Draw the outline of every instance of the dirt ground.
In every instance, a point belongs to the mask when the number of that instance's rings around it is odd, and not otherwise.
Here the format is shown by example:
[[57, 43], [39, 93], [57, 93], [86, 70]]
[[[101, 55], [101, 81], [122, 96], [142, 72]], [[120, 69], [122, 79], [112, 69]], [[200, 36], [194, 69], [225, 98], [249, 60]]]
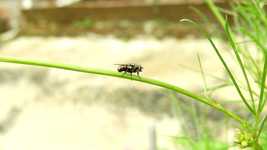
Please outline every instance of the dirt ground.
[[[149, 134], [152, 128], [156, 126], [158, 148], [172, 150], [176, 147], [169, 138], [173, 136], [181, 135], [180, 121], [172, 115], [170, 100], [162, 89], [144, 84], [126, 80], [54, 69], [50, 69], [10, 64], [0, 63], [0, 90], [1, 96], [0, 103], [0, 148], [16, 150], [60, 150], [89, 150], [147, 150], [149, 146]], [[112, 36], [102, 36], [90, 34], [74, 38], [66, 37], [20, 37], [1, 46], [0, 55], [45, 60], [113, 70], [117, 70], [114, 64], [123, 63], [138, 63], [144, 67], [144, 71], [141, 75], [165, 81], [199, 93], [203, 88], [203, 79], [200, 73], [197, 58], [198, 53], [206, 73], [214, 75], [220, 78], [225, 78], [225, 74], [220, 63], [208, 42], [204, 39], [189, 38], [181, 40], [170, 38], [166, 38], [159, 40], [152, 37], [139, 36], [129, 40], [118, 39]], [[222, 91], [215, 92], [214, 96], [224, 99], [231, 99], [235, 93], [225, 94], [230, 89], [222, 89]], [[216, 85], [219, 81], [210, 75], [206, 75], [208, 85]], [[226, 49], [222, 41], [216, 40], [219, 48]], [[228, 57], [229, 53], [223, 52]]]

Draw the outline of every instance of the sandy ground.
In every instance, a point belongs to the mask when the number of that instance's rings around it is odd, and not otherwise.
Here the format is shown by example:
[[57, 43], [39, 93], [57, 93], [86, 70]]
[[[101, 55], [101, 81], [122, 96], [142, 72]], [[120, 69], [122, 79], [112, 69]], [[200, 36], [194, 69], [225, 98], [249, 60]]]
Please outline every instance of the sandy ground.
[[[90, 75], [60, 70], [1, 63], [0, 68], [0, 91], [1, 95], [0, 102], [0, 148], [7, 150], [78, 150], [149, 150], [149, 133], [153, 126], [156, 126], [158, 144], [159, 149], [176, 149], [169, 137], [181, 134], [180, 124], [178, 120], [163, 112], [160, 117], [147, 114], [134, 107], [123, 105], [114, 106], [106, 105], [104, 102], [120, 100], [144, 102], [151, 100], [148, 106], [152, 106], [161, 95], [156, 95], [145, 98], [131, 92], [117, 99], [112, 98], [122, 93], [119, 89], [136, 89], [140, 91], [151, 91], [156, 94], [159, 88], [130, 81], [120, 79]], [[88, 35], [74, 38], [64, 37], [21, 37], [1, 46], [0, 56], [12, 56], [45, 60], [115, 70], [117, 63], [135, 63], [142, 64], [145, 68], [142, 75], [169, 82], [194, 91], [200, 91], [203, 86], [203, 81], [199, 71], [199, 65], [196, 57], [198, 52], [205, 72], [212, 74], [220, 78], [224, 78], [224, 72], [220, 63], [208, 42], [204, 39], [194, 39], [190, 38], [182, 40], [167, 38], [160, 40], [150, 37], [137, 37], [130, 40], [117, 39], [112, 36]], [[216, 96], [226, 99], [234, 95], [219, 92], [215, 92]], [[207, 75], [208, 85], [216, 84], [219, 80]], [[217, 40], [218, 46], [225, 49], [223, 43]], [[159, 100], [168, 101], [167, 97]]]

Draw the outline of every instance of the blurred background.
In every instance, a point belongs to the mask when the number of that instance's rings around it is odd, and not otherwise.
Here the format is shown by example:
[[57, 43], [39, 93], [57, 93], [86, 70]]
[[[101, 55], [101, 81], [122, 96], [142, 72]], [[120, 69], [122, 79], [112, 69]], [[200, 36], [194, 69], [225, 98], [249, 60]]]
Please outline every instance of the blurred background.
[[[42, 68], [11, 64], [0, 63], [0, 150], [105, 150], [154, 150], [209, 149], [210, 145], [214, 149], [228, 149], [233, 137], [232, 121], [228, 120], [220, 113], [181, 95], [159, 88], [132, 81], [54, 69]], [[144, 69], [141, 75], [168, 82], [202, 95], [205, 83], [211, 89], [208, 93], [232, 110], [239, 111], [241, 106], [236, 101], [237, 95], [231, 88], [222, 86], [227, 77], [221, 64], [206, 39], [192, 26], [178, 21], [184, 18], [200, 21], [204, 20], [191, 8], [196, 8], [209, 18], [209, 22], [205, 22], [205, 27], [218, 37], [214, 40], [228, 61], [232, 62], [231, 55], [217, 31], [217, 24], [205, 3], [201, 0], [0, 0], [0, 55], [45, 60], [113, 70], [117, 70], [114, 64], [135, 63], [142, 65]], [[221, 8], [229, 8], [227, 1], [216, 1]]]

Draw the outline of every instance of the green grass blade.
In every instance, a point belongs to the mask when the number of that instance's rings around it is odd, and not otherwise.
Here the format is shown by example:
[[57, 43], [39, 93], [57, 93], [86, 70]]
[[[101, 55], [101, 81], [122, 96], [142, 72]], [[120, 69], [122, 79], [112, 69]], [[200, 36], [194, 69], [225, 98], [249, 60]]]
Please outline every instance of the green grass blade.
[[[238, 45], [235, 44], [235, 40], [231, 30], [228, 23], [226, 21], [225, 30], [225, 31], [227, 35], [228, 39], [233, 50], [239, 65], [241, 69], [246, 82], [247, 86], [250, 96], [252, 103], [252, 107], [254, 112], [256, 112], [255, 100], [254, 99], [252, 90], [250, 84], [247, 74], [245, 70], [245, 68], [241, 59], [240, 54], [239, 56], [240, 51]], [[244, 97], [244, 99], [242, 98], [245, 103], [248, 103]]]
[[265, 95], [265, 84], [267, 72], [267, 53], [264, 57], [264, 61], [265, 59], [264, 64], [263, 72], [262, 74], [261, 81], [260, 96], [258, 108], [258, 113], [262, 113], [261, 112], [264, 107], [266, 102]]
[[229, 83], [224, 83], [211, 87], [208, 88], [207, 91], [215, 91], [215, 90], [223, 88], [229, 86]]
[[223, 58], [215, 44], [210, 37], [209, 39], [208, 39], [212, 46], [216, 52], [219, 58], [223, 64], [234, 85], [242, 100], [246, 106], [250, 111], [251, 112], [254, 114], [255, 114], [255, 112], [247, 102], [238, 85], [231, 71], [226, 63]]
[[213, 41], [211, 37], [208, 32], [205, 31], [204, 28], [202, 28], [200, 24], [198, 24], [195, 22], [189, 19], [183, 19], [179, 21], [184, 22], [188, 22], [195, 26], [197, 28], [201, 31], [203, 31], [203, 32], [208, 40], [211, 44], [214, 50], [222, 63], [228, 74], [235, 87], [243, 102], [249, 110], [250, 112], [254, 114], [256, 113], [253, 109], [247, 102], [247, 101], [241, 91], [238, 84], [237, 83], [236, 78], [235, 80], [234, 76], [231, 71], [224, 59], [219, 50]]
[[203, 67], [201, 61], [199, 54], [198, 52], [197, 54], [197, 58], [201, 72], [201, 74], [204, 84], [204, 95], [207, 96], [207, 88], [208, 90], [207, 82]]
[[176, 92], [189, 97], [197, 101], [208, 105], [215, 109], [219, 110], [220, 111], [242, 124], [244, 123], [243, 119], [242, 119], [237, 115], [234, 113], [227, 110], [221, 105], [212, 100], [202, 96], [196, 94], [184, 89], [174, 85], [168, 83], [153, 79], [144, 77], [140, 77], [135, 75], [131, 76], [132, 75], [125, 75], [125, 74], [113, 71], [93, 68], [83, 67], [75, 65], [66, 64], [54, 63], [36, 60], [25, 59], [21, 59], [10, 57], [0, 57], [0, 62], [14, 63], [18, 64], [22, 64], [34, 66], [38, 66], [68, 70], [80, 72], [87, 73], [102, 75], [115, 77], [133, 80], [149, 84], [172, 90]]
[[213, 13], [220, 24], [222, 28], [224, 28], [225, 22], [226, 22], [224, 18], [220, 12], [220, 11], [216, 5], [214, 4], [213, 0], [205, 0], [205, 1]]
[[[267, 26], [267, 20], [265, 12], [263, 8], [262, 9], [260, 5], [260, 1], [255, 0], [251, 0], [252, 4], [252, 5], [254, 8], [255, 11], [256, 9], [256, 15], [257, 13], [258, 17], [262, 22], [265, 26], [266, 28]], [[263, 5], [262, 7], [264, 7]]]
[[267, 50], [263, 44], [259, 41], [257, 37], [250, 32], [245, 29], [243, 31], [256, 45], [261, 49], [263, 53], [267, 53]]
[[[192, 67], [187, 66], [183, 64], [179, 64], [179, 68], [180, 67], [184, 69], [186, 69], [193, 72], [200, 73], [201, 73], [201, 70], [196, 69]], [[224, 81], [226, 80], [221, 77], [219, 77], [210, 73], [206, 72], [205, 75], [212, 78], [217, 80], [220, 81]]]
[[266, 114], [260, 124], [259, 130], [258, 131], [256, 139], [259, 139], [260, 135], [261, 134], [264, 127], [265, 123], [267, 119], [267, 115]]

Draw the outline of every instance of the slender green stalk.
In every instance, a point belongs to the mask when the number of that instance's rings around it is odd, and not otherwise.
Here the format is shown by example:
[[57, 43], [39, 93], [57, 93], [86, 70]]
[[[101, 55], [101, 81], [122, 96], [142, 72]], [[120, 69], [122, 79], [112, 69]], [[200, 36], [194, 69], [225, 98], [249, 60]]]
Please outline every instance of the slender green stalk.
[[215, 44], [211, 39], [209, 36], [208, 39], [210, 42], [212, 46], [217, 54], [219, 58], [223, 64], [225, 68], [233, 83], [236, 88], [236, 89], [240, 96], [242, 100], [247, 107], [250, 111], [251, 112], [254, 114], [255, 114], [255, 112], [251, 107], [246, 100], [239, 87], [233, 75], [228, 66], [224, 60], [218, 49]]
[[260, 125], [256, 138], [258, 140], [263, 129], [265, 123], [267, 119], [267, 115], [265, 115], [263, 119], [260, 124]]
[[267, 72], [267, 54], [265, 54], [264, 58], [265, 62], [264, 60], [264, 65], [261, 81], [260, 96], [260, 98], [258, 108], [258, 113], [260, 114], [262, 110], [263, 109], [266, 102], [265, 95], [265, 84]]
[[[266, 87], [267, 63], [267, 49], [265, 45], [266, 41], [267, 34], [266, 30], [267, 26], [267, 18], [264, 4], [266, 0], [245, 0], [236, 2], [233, 6], [233, 13], [236, 20], [237, 26], [239, 33], [233, 32], [231, 31], [230, 26], [226, 24], [224, 32], [225, 32], [227, 36], [231, 46], [235, 53], [235, 55], [240, 66], [247, 85], [247, 89], [249, 92], [252, 103], [252, 107], [254, 116], [254, 122], [248, 125], [244, 130], [251, 129], [253, 130], [248, 130], [249, 134], [253, 135], [252, 138], [253, 138], [252, 145], [248, 146], [256, 150], [264, 149], [259, 145], [259, 138], [262, 131], [265, 123], [267, 119], [267, 114], [263, 118], [262, 114], [266, 101], [266, 93], [265, 91]], [[252, 47], [241, 48], [236, 42], [236, 35], [244, 37], [244, 39], [250, 39], [251, 41], [250, 45], [255, 47], [259, 53], [263, 56], [263, 60], [261, 57], [253, 58], [250, 53], [249, 48]], [[218, 7], [214, 4], [213, 0], [206, 0], [206, 2], [221, 26], [224, 26], [227, 21], [224, 18], [224, 14], [220, 12]], [[251, 87], [250, 84], [247, 73], [249, 73], [253, 79], [258, 85], [260, 89], [259, 94], [256, 94]], [[262, 61], [264, 64], [262, 71], [260, 68]], [[259, 100], [257, 106], [255, 101], [255, 99]], [[244, 103], [248, 106], [242, 97], [239, 93]], [[243, 58], [243, 63], [241, 58]], [[255, 97], [252, 96], [255, 95]]]
[[224, 29], [224, 26], [226, 21], [225, 20], [221, 14], [217, 6], [214, 4], [213, 0], [205, 0], [205, 1], [208, 5], [211, 10], [220, 24], [223, 29]]
[[[200, 73], [201, 73], [201, 69], [199, 70], [195, 68], [187, 66], [183, 64], [179, 64], [179, 68], [180, 66], [181, 68], [186, 69], [193, 72]], [[205, 75], [210, 77], [219, 81], [224, 81], [226, 80], [221, 77], [219, 77], [210, 73], [206, 72], [205, 71]]]
[[267, 49], [265, 47], [258, 39], [258, 38], [249, 31], [245, 30], [242, 31], [258, 46], [263, 52], [263, 53], [267, 53]]
[[201, 75], [203, 80], [204, 86], [204, 95], [207, 96], [207, 88], [208, 90], [207, 82], [205, 74], [201, 61], [199, 54], [198, 52], [197, 54], [197, 58], [199, 65], [199, 66], [201, 70]]
[[212, 100], [196, 94], [184, 89], [168, 83], [157, 80], [144, 77], [141, 77], [134, 75], [133, 76], [113, 71], [105, 70], [100, 69], [83, 67], [74, 65], [66, 64], [54, 63], [36, 60], [22, 59], [15, 58], [11, 57], [0, 57], [0, 62], [5, 62], [12, 63], [29, 65], [34, 66], [39, 66], [46, 67], [55, 68], [74, 71], [88, 73], [102, 75], [116, 77], [128, 79], [137, 81], [149, 84], [154, 85], [171, 90], [189, 97], [195, 100], [208, 105], [224, 113], [233, 119], [243, 124], [244, 122], [239, 116], [227, 110], [221, 105]]
[[265, 12], [263, 8], [261, 8], [260, 3], [260, 1], [251, 0], [251, 1], [253, 5], [251, 6], [254, 6], [255, 9], [253, 10], [256, 10], [256, 14], [258, 15], [262, 22], [265, 26], [266, 28], [267, 26], [267, 20]]
[[204, 33], [206, 37], [212, 46], [215, 52], [219, 58], [228, 74], [235, 87], [243, 102], [249, 110], [251, 113], [256, 114], [256, 113], [253, 109], [248, 103], [246, 99], [242, 93], [242, 91], [240, 89], [239, 85], [238, 85], [236, 80], [230, 69], [224, 59], [216, 45], [207, 31], [205, 31], [203, 27], [199, 24], [189, 19], [183, 19], [179, 21], [184, 22], [188, 22], [195, 26], [197, 28]]
[[[224, 83], [221, 84], [217, 85], [216, 85], [212, 87], [207, 88], [207, 92], [215, 91], [215, 90], [225, 87], [229, 86], [233, 86], [233, 83], [231, 82], [226, 81], [228, 82]], [[199, 70], [194, 69], [196, 68], [191, 68], [187, 66], [180, 64], [179, 66], [183, 67], [184, 69], [188, 69], [190, 71], [194, 72], [201, 73], [201, 69]], [[206, 75], [220, 81], [224, 81], [226, 80], [220, 77], [214, 76], [216, 75], [210, 74], [205, 72], [205, 77]], [[258, 97], [260, 95], [258, 94], [252, 89], [252, 92], [254, 96]], [[241, 84], [240, 88], [244, 90], [248, 90], [245, 86]], [[265, 88], [267, 88], [266, 86]]]
[[[225, 27], [225, 31], [227, 34], [227, 36], [234, 52], [238, 62], [241, 69], [247, 85], [249, 93], [251, 98], [253, 111], [256, 112], [255, 100], [254, 99], [251, 87], [249, 81], [247, 74], [239, 53], [240, 53], [240, 52], [239, 48], [237, 44], [235, 44], [234, 35], [233, 35], [228, 23], [226, 23]], [[246, 100], [245, 98], [244, 100]]]
[[223, 84], [216, 85], [212, 87], [210, 87], [206, 90], [209, 91], [215, 91], [215, 90], [223, 88], [229, 86], [229, 83], [221, 83]]
[[260, 76], [260, 71], [259, 66], [254, 59], [249, 51], [246, 50], [248, 49], [243, 49], [245, 50], [242, 50], [243, 59], [247, 61], [243, 61], [245, 62], [245, 68], [247, 72], [248, 70], [249, 75], [255, 80], [256, 79], [258, 79], [259, 74]]

